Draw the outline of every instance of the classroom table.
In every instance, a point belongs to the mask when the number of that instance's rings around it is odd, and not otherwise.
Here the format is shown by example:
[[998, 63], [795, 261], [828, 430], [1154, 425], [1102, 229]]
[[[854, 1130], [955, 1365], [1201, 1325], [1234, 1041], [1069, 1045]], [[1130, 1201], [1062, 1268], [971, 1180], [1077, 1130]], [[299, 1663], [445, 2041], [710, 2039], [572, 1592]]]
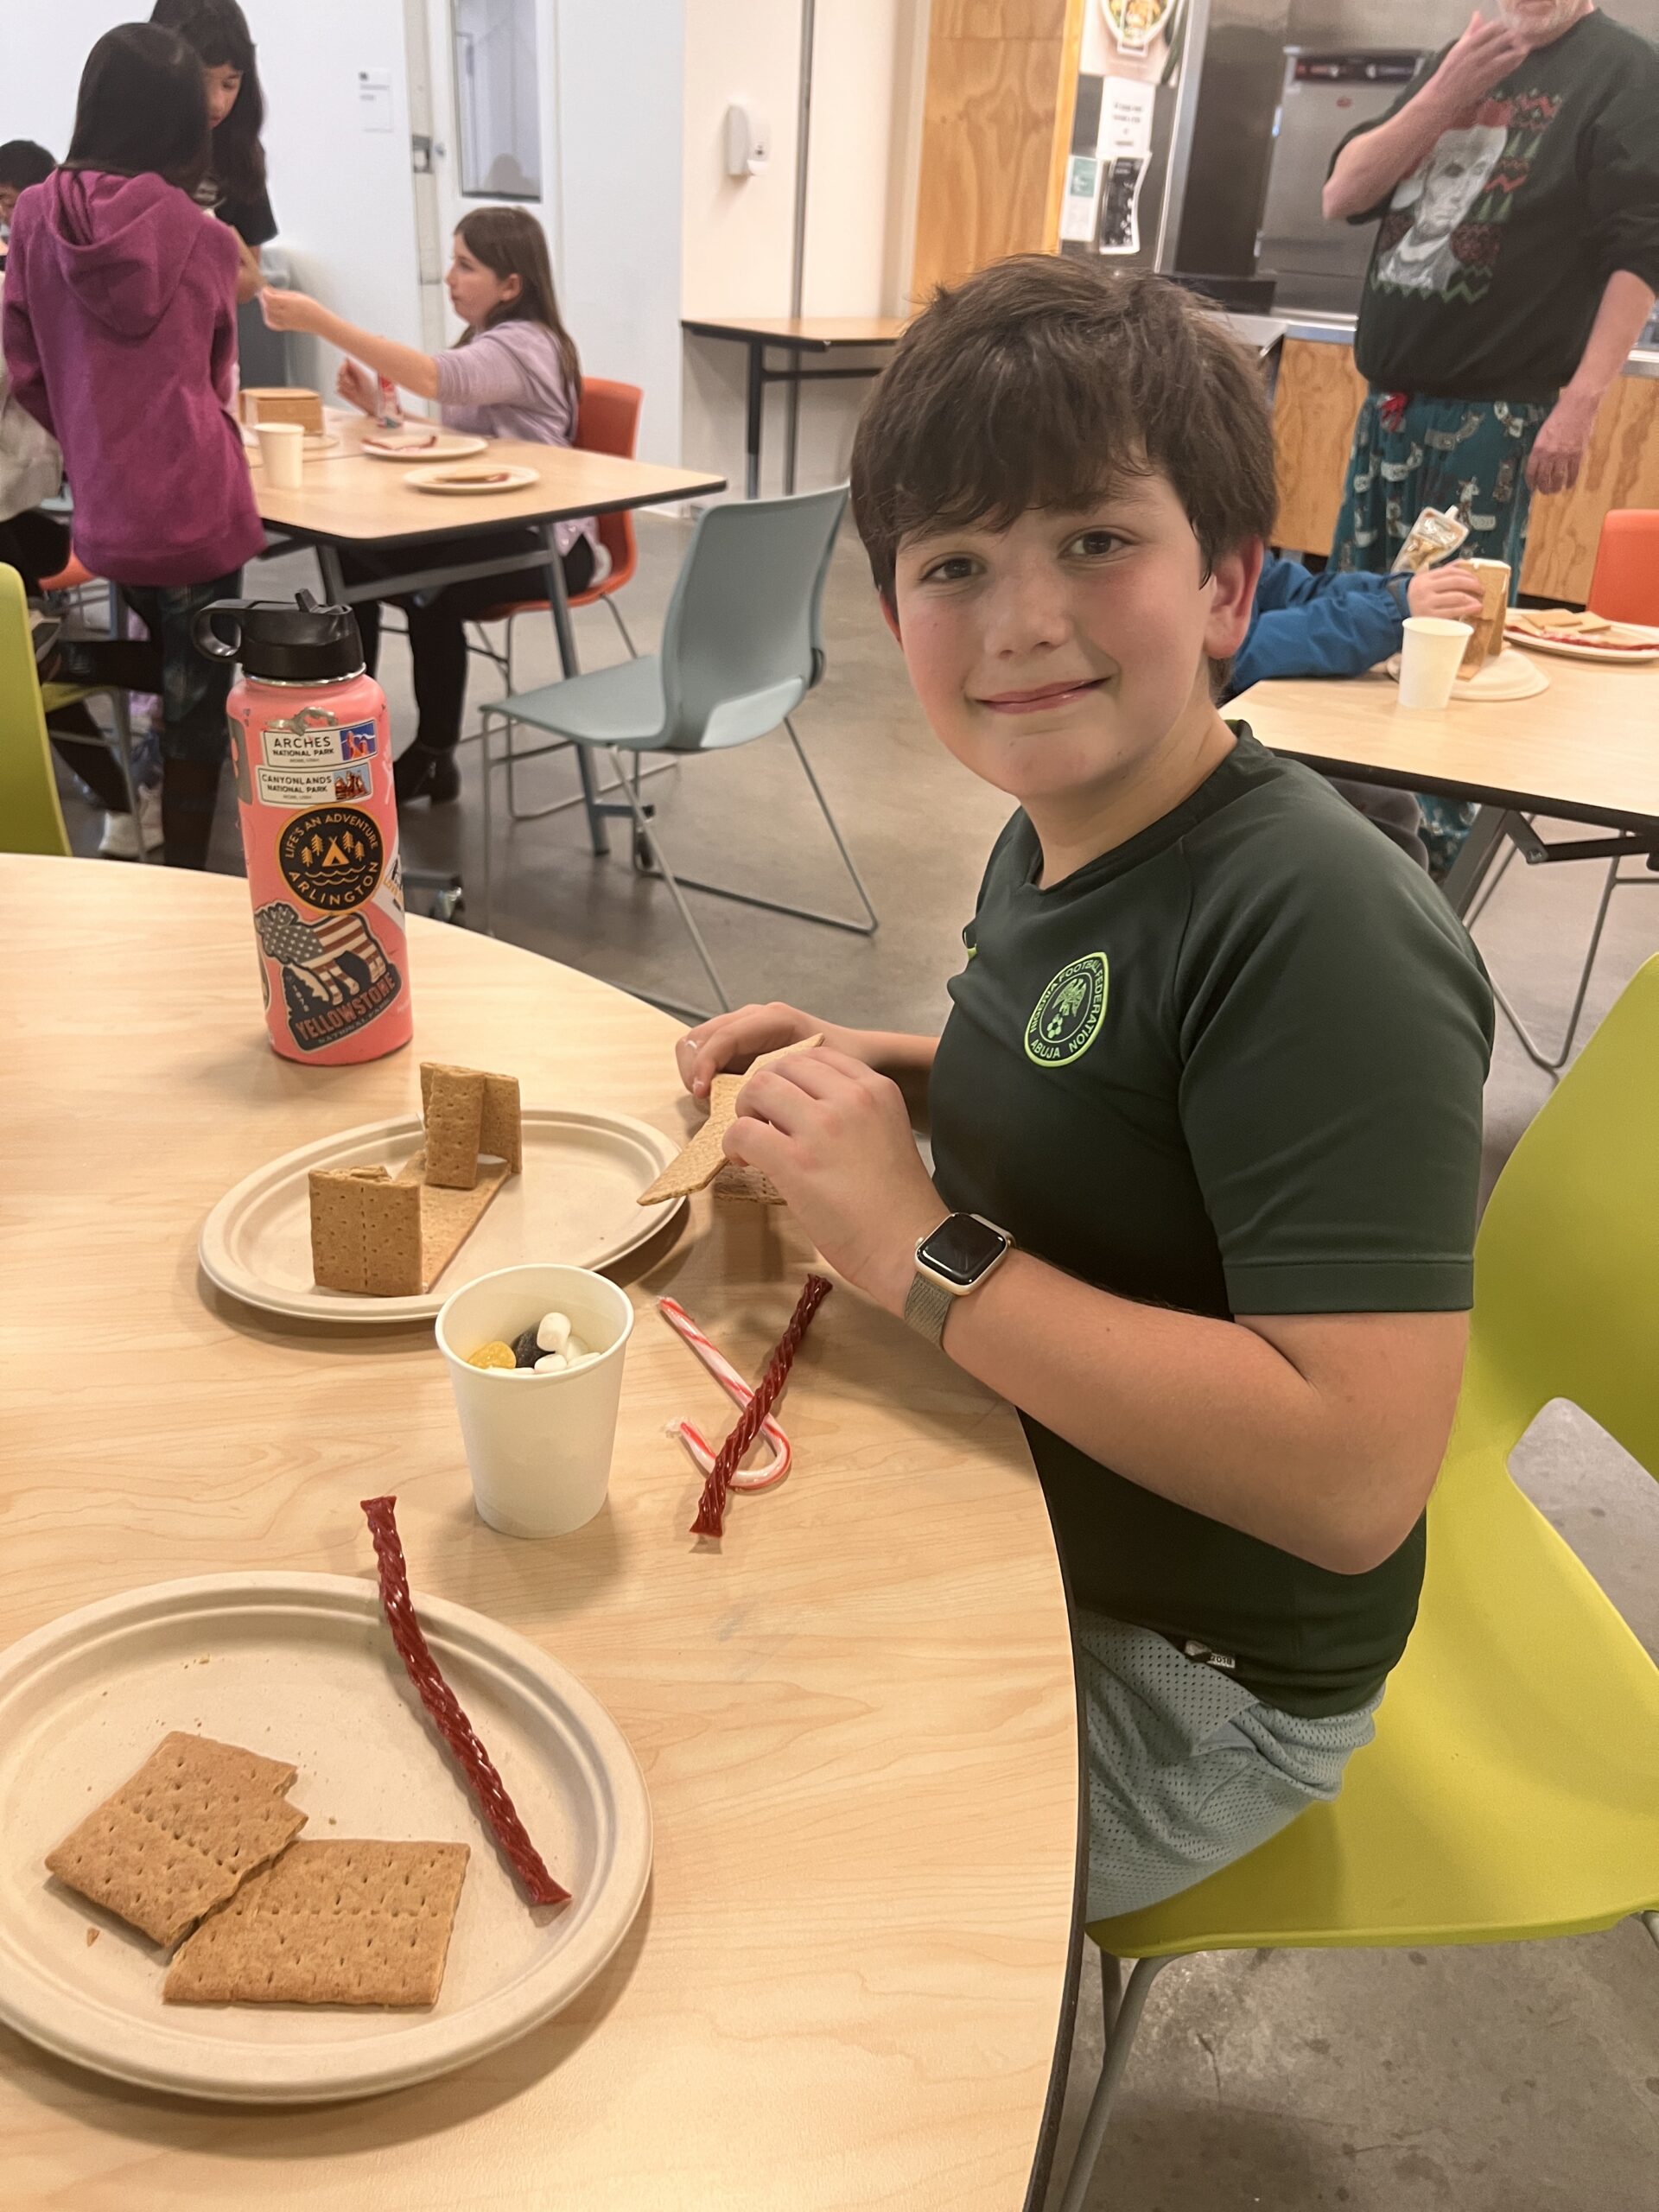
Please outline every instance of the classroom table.
[[[537, 473], [535, 485], [498, 493], [441, 496], [416, 490], [404, 480], [423, 462], [416, 454], [405, 464], [362, 454], [359, 442], [374, 428], [362, 416], [329, 411], [326, 428], [342, 441], [339, 448], [308, 460], [299, 490], [270, 486], [262, 462], [253, 458], [250, 469], [260, 518], [277, 537], [268, 550], [279, 553], [302, 544], [315, 548], [327, 596], [336, 602], [391, 598], [401, 590], [430, 590], [442, 583], [523, 571], [535, 558], [521, 555], [467, 561], [461, 546], [441, 568], [421, 569], [412, 557], [410, 574], [346, 587], [340, 570], [340, 550], [365, 545], [407, 547], [415, 557], [423, 540], [458, 538], [528, 524], [537, 529], [548, 556], [544, 572], [550, 613], [563, 672], [574, 676], [579, 668], [555, 527], [560, 521], [705, 496], [724, 489], [726, 480], [706, 472], [671, 468], [584, 449], [521, 441], [492, 440], [467, 465], [531, 467]], [[598, 802], [588, 755], [579, 747], [577, 756], [593, 851], [602, 858], [609, 849], [605, 817], [629, 810]]]
[[[1626, 855], [1653, 865], [1659, 852], [1659, 663], [1622, 666], [1540, 653], [1526, 655], [1548, 679], [1547, 690], [1520, 701], [1488, 702], [1454, 697], [1442, 711], [1402, 709], [1394, 682], [1378, 670], [1352, 679], [1269, 680], [1252, 686], [1226, 708], [1273, 749], [1344, 778], [1475, 801], [1479, 810], [1469, 836], [1442, 887], [1457, 913], [1466, 917], [1509, 847], [1532, 866], [1604, 859], [1611, 862], [1575, 1000], [1559, 1051], [1542, 1049], [1497, 985], [1494, 994], [1531, 1059], [1548, 1072], [1558, 1072], [1569, 1053], [1618, 863]], [[1548, 842], [1527, 818], [1535, 815], [1605, 829], [1605, 836]]]
[[394, 1491], [414, 1588], [476, 1608], [544, 1646], [601, 1699], [639, 1756], [654, 1810], [653, 1880], [620, 1953], [563, 2014], [467, 2069], [389, 2096], [305, 2111], [195, 2105], [105, 2081], [0, 2029], [0, 2196], [73, 2212], [173, 2212], [182, 2204], [342, 2212], [777, 2212], [878, 2206], [1007, 2212], [1041, 2200], [1057, 2040], [1074, 1986], [1079, 1742], [1065, 1594], [1044, 1503], [1015, 1417], [944, 1357], [842, 1284], [814, 1321], [779, 1409], [797, 1458], [779, 1489], [737, 1500], [717, 1550], [688, 1535], [700, 1479], [664, 1426], [683, 1414], [723, 1436], [729, 1403], [652, 1305], [671, 1291], [746, 1373], [757, 1374], [813, 1258], [784, 1211], [709, 1199], [616, 1269], [637, 1306], [609, 1502], [583, 1530], [539, 1544], [499, 1535], [475, 1518], [446, 1374], [429, 1325], [346, 1331], [276, 1319], [225, 1299], [198, 1274], [195, 1242], [205, 1214], [233, 1181], [294, 1144], [412, 1107], [423, 1056], [516, 1071], [527, 1102], [620, 1110], [679, 1134], [696, 1120], [673, 1074], [674, 1022], [611, 988], [518, 948], [414, 918], [409, 930], [416, 1034], [410, 1051], [358, 1068], [302, 1069], [265, 1044], [245, 885], [238, 880], [73, 861], [0, 859], [8, 1027], [25, 1044], [29, 1079], [5, 1085], [0, 1128], [15, 1197], [5, 1253], [7, 1540], [0, 1556], [0, 1645], [93, 1599], [173, 1577], [264, 1567], [372, 1575], [358, 1499]]
[[[795, 491], [799, 390], [803, 384], [816, 381], [874, 378], [885, 364], [805, 368], [802, 357], [853, 348], [893, 348], [906, 325], [905, 317], [787, 317], [683, 318], [681, 327], [687, 334], [743, 344], [747, 349], [747, 498], [753, 499], [760, 494], [761, 442], [765, 388], [770, 384], [785, 384], [791, 391], [784, 482], [786, 495]], [[790, 355], [789, 365], [780, 369], [769, 366], [765, 358], [770, 348]]]

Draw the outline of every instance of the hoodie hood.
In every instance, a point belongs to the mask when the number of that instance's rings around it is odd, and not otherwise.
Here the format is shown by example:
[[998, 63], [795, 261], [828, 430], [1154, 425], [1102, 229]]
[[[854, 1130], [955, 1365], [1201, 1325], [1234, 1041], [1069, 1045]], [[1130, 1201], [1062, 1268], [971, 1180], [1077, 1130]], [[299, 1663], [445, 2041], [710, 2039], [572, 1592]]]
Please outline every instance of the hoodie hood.
[[84, 312], [124, 339], [148, 337], [165, 313], [178, 289], [188, 262], [210, 234], [208, 217], [184, 192], [151, 172], [130, 177], [97, 171], [60, 168], [40, 188], [51, 203], [41, 211], [41, 245], [56, 261], [62, 280]]

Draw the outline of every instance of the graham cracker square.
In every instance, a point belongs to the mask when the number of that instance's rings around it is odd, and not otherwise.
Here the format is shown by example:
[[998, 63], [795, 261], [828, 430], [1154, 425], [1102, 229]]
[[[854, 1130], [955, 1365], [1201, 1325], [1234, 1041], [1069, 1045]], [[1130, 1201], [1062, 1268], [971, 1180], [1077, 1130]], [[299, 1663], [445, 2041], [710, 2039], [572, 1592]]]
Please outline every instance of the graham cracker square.
[[420, 1190], [390, 1176], [384, 1166], [342, 1170], [311, 1170], [308, 1178], [314, 1275], [319, 1286], [351, 1294], [391, 1296], [416, 1294], [423, 1288]]
[[429, 1084], [423, 1084], [423, 1116], [425, 1132], [425, 1180], [431, 1185], [469, 1191], [476, 1185], [486, 1090], [485, 1075], [476, 1071], [434, 1065]]
[[45, 1859], [49, 1871], [75, 1891], [119, 1915], [161, 1945], [169, 1945], [202, 1915], [233, 1895], [245, 1879], [283, 1850], [308, 1817], [283, 1796], [296, 1777], [295, 1766], [200, 1736], [170, 1733], [126, 1783], [91, 1813]]
[[519, 1085], [516, 1077], [424, 1062], [420, 1068], [423, 1119], [429, 1119], [435, 1078], [441, 1074], [469, 1077], [481, 1074], [485, 1088], [478, 1151], [506, 1160], [510, 1173], [522, 1173], [522, 1127]]
[[449, 1941], [469, 1852], [461, 1844], [331, 1840], [297, 1844], [246, 1884], [227, 1906], [205, 1922], [175, 1956], [164, 1983], [163, 1999], [172, 2003], [276, 2003], [429, 2007], [440, 1994]]

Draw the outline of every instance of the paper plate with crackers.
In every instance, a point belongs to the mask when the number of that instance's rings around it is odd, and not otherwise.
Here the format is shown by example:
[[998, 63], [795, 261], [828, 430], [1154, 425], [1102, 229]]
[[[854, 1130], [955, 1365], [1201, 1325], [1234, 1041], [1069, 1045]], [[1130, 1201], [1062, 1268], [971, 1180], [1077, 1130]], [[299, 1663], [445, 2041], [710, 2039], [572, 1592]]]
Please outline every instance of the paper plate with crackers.
[[1620, 622], [1583, 610], [1567, 608], [1510, 608], [1505, 620], [1505, 636], [1519, 645], [1562, 656], [1614, 664], [1647, 664], [1659, 659], [1659, 628]]
[[620, 1115], [521, 1105], [515, 1077], [428, 1062], [421, 1065], [422, 1112], [345, 1130], [293, 1150], [245, 1178], [212, 1211], [200, 1233], [200, 1262], [212, 1282], [246, 1303], [291, 1317], [363, 1325], [431, 1318], [454, 1290], [479, 1275], [521, 1263], [551, 1261], [599, 1271], [655, 1236], [685, 1201], [677, 1192], [640, 1198], [676, 1156], [675, 1141], [645, 1123]]
[[234, 1573], [155, 1586], [97, 1603], [35, 1632], [0, 1656], [0, 2018], [60, 2057], [150, 2088], [213, 2100], [280, 2104], [339, 2101], [401, 2088], [467, 2064], [554, 2016], [603, 1967], [632, 1925], [649, 1879], [652, 1828], [645, 1784], [626, 1740], [590, 1692], [536, 1646], [466, 1608], [409, 1594], [388, 1499], [365, 1502], [382, 1560], [383, 1588], [344, 1576]]

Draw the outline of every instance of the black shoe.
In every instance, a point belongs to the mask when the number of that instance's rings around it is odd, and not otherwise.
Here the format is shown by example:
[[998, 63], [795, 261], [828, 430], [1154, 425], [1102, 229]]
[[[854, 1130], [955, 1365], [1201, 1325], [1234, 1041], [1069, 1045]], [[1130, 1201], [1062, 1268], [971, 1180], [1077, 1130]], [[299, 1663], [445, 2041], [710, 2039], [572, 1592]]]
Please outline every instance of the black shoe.
[[435, 805], [453, 803], [461, 796], [461, 772], [453, 751], [437, 752], [416, 742], [393, 763], [395, 797], [400, 804], [425, 797]]

